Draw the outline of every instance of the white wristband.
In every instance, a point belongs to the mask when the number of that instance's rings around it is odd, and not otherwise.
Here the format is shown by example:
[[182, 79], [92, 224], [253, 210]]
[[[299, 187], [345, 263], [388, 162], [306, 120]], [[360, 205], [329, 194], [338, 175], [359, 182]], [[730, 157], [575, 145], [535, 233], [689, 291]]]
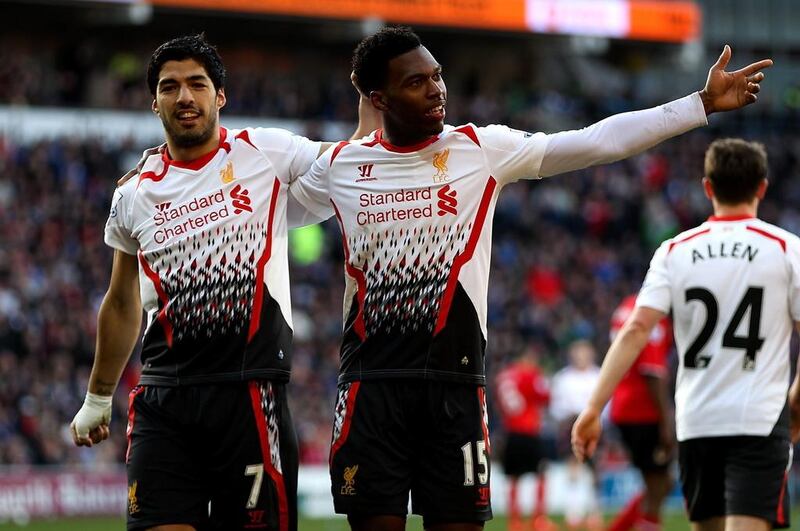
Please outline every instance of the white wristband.
[[95, 408], [102, 410], [109, 408], [112, 405], [113, 395], [108, 395], [110, 396], [95, 394], [87, 391], [84, 402], [86, 405], [94, 409]]
[[81, 438], [87, 438], [90, 431], [102, 425], [109, 425], [112, 411], [112, 396], [99, 395], [89, 392], [87, 392], [84, 402], [73, 421], [72, 426], [77, 436]]

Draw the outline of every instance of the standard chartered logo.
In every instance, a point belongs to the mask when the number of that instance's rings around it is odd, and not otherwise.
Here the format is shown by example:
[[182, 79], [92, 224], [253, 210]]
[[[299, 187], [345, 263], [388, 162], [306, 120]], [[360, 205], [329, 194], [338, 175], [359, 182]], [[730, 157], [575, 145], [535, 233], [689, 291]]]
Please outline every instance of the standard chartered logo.
[[[363, 209], [356, 212], [356, 222], [362, 226], [372, 224], [427, 218], [432, 218], [434, 214], [433, 193], [431, 187], [426, 187], [421, 189], [411, 190], [402, 189], [396, 192], [376, 193], [362, 193], [359, 197], [359, 206]], [[436, 191], [436, 212], [437, 216], [457, 215], [457, 191], [448, 184]]]
[[222, 188], [211, 193], [174, 206], [171, 202], [156, 204], [153, 219], [155, 226], [159, 227], [154, 234], [154, 241], [158, 244], [163, 244], [171, 239], [214, 223], [231, 216], [253, 211], [248, 190], [238, 183], [227, 196]]

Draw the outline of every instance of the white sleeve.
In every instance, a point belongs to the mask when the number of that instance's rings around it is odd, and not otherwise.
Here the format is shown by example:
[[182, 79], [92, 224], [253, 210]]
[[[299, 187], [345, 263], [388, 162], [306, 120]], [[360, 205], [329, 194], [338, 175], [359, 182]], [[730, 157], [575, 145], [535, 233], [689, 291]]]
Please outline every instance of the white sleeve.
[[547, 144], [547, 136], [543, 133], [533, 133], [512, 129], [503, 125], [490, 125], [485, 127], [477, 128], [483, 150], [486, 156], [492, 176], [502, 184], [507, 184], [523, 178], [537, 178], [540, 166]]
[[789, 262], [791, 278], [788, 292], [789, 305], [791, 316], [794, 321], [800, 321], [800, 241], [793, 238], [787, 240], [787, 257]]
[[649, 268], [642, 286], [638, 294], [635, 305], [637, 307], [645, 307], [654, 309], [662, 312], [668, 314], [672, 305], [669, 273], [667, 267], [667, 257], [671, 240], [666, 240], [658, 249], [651, 260]]
[[254, 145], [268, 157], [276, 167], [279, 174], [278, 178], [285, 183], [289, 183], [308, 171], [318, 155], [321, 143], [312, 141], [305, 137], [294, 134], [286, 130], [277, 128], [255, 128], [249, 130], [249, 135]]
[[136, 189], [136, 178], [132, 178], [126, 183], [116, 189], [113, 196], [109, 216], [105, 225], [104, 240], [108, 246], [131, 255], [136, 255], [139, 249], [139, 243], [132, 235], [132, 221], [131, 210], [133, 197]]
[[333, 214], [332, 207], [323, 213], [318, 214], [305, 207], [291, 192], [291, 187], [287, 199], [287, 224], [289, 229], [293, 229], [310, 225], [318, 224], [330, 218]]
[[668, 139], [707, 124], [707, 117], [698, 92], [654, 108], [618, 114], [605, 119], [583, 129], [561, 132], [550, 135], [539, 173], [542, 178], [595, 165], [610, 163], [638, 154]]
[[289, 186], [289, 197], [287, 209], [287, 217], [290, 228], [316, 223], [329, 218], [334, 214], [329, 192], [329, 177], [331, 156], [336, 146], [332, 146], [324, 154], [314, 161], [309, 171], [296, 179]]

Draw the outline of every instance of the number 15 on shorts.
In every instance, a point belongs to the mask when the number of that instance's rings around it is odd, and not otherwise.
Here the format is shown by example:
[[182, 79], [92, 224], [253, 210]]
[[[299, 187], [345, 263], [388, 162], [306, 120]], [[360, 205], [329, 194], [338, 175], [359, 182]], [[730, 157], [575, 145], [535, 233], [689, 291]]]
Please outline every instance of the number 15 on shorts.
[[464, 459], [464, 486], [475, 486], [475, 476], [477, 475], [479, 485], [486, 485], [489, 477], [489, 470], [488, 459], [485, 440], [479, 440], [475, 442], [477, 454], [477, 466], [475, 465], [472, 448], [473, 443], [469, 442], [461, 447]]

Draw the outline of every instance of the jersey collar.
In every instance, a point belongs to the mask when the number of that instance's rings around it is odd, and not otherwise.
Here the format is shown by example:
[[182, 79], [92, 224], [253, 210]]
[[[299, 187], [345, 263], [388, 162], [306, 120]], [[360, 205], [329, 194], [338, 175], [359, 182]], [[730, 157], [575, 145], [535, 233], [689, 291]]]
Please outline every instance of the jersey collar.
[[375, 134], [375, 137], [384, 148], [389, 151], [401, 153], [408, 153], [420, 150], [439, 140], [439, 135], [435, 135], [419, 143], [408, 146], [396, 146], [383, 139], [383, 129], [378, 129]]
[[188, 161], [178, 161], [171, 159], [166, 148], [162, 154], [162, 160], [165, 166], [172, 166], [192, 170], [199, 170], [209, 162], [217, 153], [221, 149], [225, 149], [226, 151], [230, 151], [230, 144], [226, 142], [227, 130], [223, 127], [219, 127], [219, 144], [217, 148], [198, 158]]
[[718, 222], [738, 221], [747, 220], [752, 220], [757, 218], [749, 215], [743, 214], [741, 215], [721, 216], [717, 216], [713, 215], [709, 217], [707, 221]]

